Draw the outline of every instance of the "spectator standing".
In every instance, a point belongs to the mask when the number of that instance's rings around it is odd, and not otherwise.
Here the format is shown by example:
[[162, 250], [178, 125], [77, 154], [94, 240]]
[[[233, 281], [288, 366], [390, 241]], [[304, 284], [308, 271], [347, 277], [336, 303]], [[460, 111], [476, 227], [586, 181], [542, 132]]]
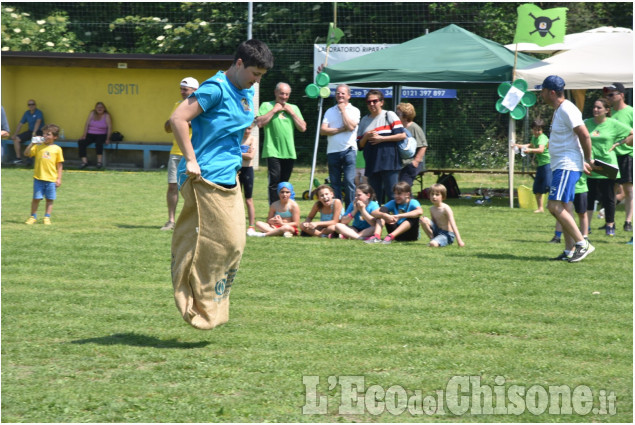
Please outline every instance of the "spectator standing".
[[247, 235], [252, 235], [255, 231], [255, 209], [253, 199], [254, 176], [253, 161], [255, 151], [254, 149], [255, 137], [251, 134], [254, 127], [253, 123], [251, 127], [246, 128], [243, 137], [241, 144], [242, 158], [242, 167], [238, 176], [240, 184], [242, 188], [248, 215], [248, 226]]
[[414, 122], [416, 111], [412, 104], [408, 103], [401, 103], [397, 105], [397, 115], [400, 119], [404, 127], [417, 142], [417, 147], [413, 158], [403, 159], [403, 166], [399, 174], [398, 180], [406, 183], [411, 186], [418, 174], [425, 170], [425, 156], [428, 146], [426, 137], [422, 128]]
[[355, 178], [357, 151], [357, 128], [360, 118], [360, 113], [359, 109], [350, 104], [350, 87], [344, 83], [337, 86], [335, 95], [336, 105], [330, 108], [325, 113], [319, 134], [327, 136], [327, 154], [330, 184], [334, 191], [336, 198], [342, 200], [342, 188], [345, 194], [344, 201], [347, 206], [353, 201], [355, 194]]
[[565, 250], [555, 260], [574, 262], [580, 261], [596, 249], [583, 236], [576, 224], [571, 212], [574, 208], [567, 208], [566, 204], [573, 202], [575, 195], [575, 186], [582, 172], [589, 174], [593, 168], [591, 164], [592, 160], [591, 139], [582, 119], [582, 114], [574, 104], [564, 98], [565, 81], [561, 78], [553, 75], [546, 78], [540, 87], [542, 99], [554, 109], [549, 142], [552, 174], [552, 182], [549, 195], [548, 208], [551, 213], [561, 225], [565, 239]]
[[87, 119], [82, 137], [78, 141], [78, 150], [82, 163], [79, 169], [85, 169], [88, 165], [87, 152], [87, 148], [90, 144], [95, 143], [96, 155], [97, 157], [96, 168], [101, 169], [103, 165], [102, 159], [103, 155], [104, 144], [110, 144], [110, 137], [112, 133], [112, 119], [106, 107], [103, 102], [97, 102], [94, 108], [89, 114]]
[[25, 156], [33, 157], [35, 158], [33, 186], [33, 197], [31, 207], [31, 215], [24, 224], [31, 225], [37, 222], [37, 212], [40, 201], [46, 197], [45, 215], [43, 221], [44, 225], [52, 225], [50, 217], [57, 190], [61, 186], [62, 180], [62, 174], [64, 158], [62, 150], [59, 146], [54, 144], [59, 134], [59, 127], [50, 123], [42, 129], [44, 136], [32, 140], [25, 150]]
[[[181, 151], [175, 138], [174, 137], [172, 147], [170, 153], [168, 164], [168, 187], [166, 197], [168, 209], [168, 221], [159, 229], [165, 231], [174, 229], [175, 223], [175, 215], [178, 202], [177, 168], [183, 156]], [[199, 82], [191, 77], [187, 77], [180, 81], [180, 94], [182, 99], [173, 105], [172, 114], [182, 101], [199, 88]], [[166, 133], [172, 133], [169, 118], [164, 125], [164, 129]], [[189, 129], [190, 140], [192, 136], [191, 123]]]
[[[617, 143], [617, 145], [615, 149], [620, 170], [621, 177], [616, 183], [621, 184], [624, 194], [625, 211], [626, 215], [623, 229], [628, 232], [632, 232], [633, 201], [633, 149], [632, 145], [627, 144], [625, 139]], [[604, 88], [604, 91], [611, 104], [612, 110], [611, 117], [633, 129], [633, 107], [625, 103], [625, 89], [623, 84], [617, 82]]]
[[548, 148], [549, 138], [543, 133], [544, 121], [538, 117], [532, 122], [531, 127], [532, 137], [529, 144], [516, 144], [516, 146], [526, 154], [535, 154], [536, 163], [537, 163], [536, 175], [533, 186], [533, 190], [537, 203], [537, 208], [533, 213], [540, 213], [544, 212], [543, 194], [548, 193], [551, 185], [552, 174], [550, 166], [550, 157]]
[[392, 199], [392, 189], [397, 182], [402, 165], [401, 159], [398, 150], [397, 143], [405, 139], [406, 134], [400, 119], [393, 111], [383, 111], [384, 97], [381, 91], [372, 89], [366, 94], [366, 101], [369, 113], [361, 119], [358, 129], [357, 138], [359, 149], [363, 150], [366, 167], [365, 172], [368, 182], [376, 194], [378, 203], [382, 204], [386, 202], [384, 198]]
[[269, 204], [278, 201], [277, 188], [280, 182], [288, 182], [292, 173], [295, 159], [297, 158], [294, 139], [294, 130], [305, 132], [307, 127], [299, 108], [295, 105], [288, 103], [292, 89], [287, 83], [279, 82], [274, 90], [275, 100], [263, 103], [260, 107], [259, 114], [256, 121], [259, 128], [264, 128], [265, 141], [264, 139], [262, 158], [267, 158], [267, 162], [269, 181]]
[[[614, 119], [607, 117], [610, 113], [610, 102], [605, 98], [600, 98], [594, 102], [593, 117], [584, 121], [590, 135], [592, 146], [592, 152], [593, 158], [614, 166], [618, 169], [618, 161], [613, 146], [623, 140], [632, 140], [633, 136], [632, 128]], [[593, 207], [595, 200], [600, 201], [604, 208], [605, 230], [607, 236], [615, 236], [615, 209], [616, 203], [615, 192], [616, 180], [593, 171], [587, 180], [588, 190], [588, 221], [590, 226], [593, 213]], [[621, 177], [618, 170], [617, 178]]]
[[[31, 140], [35, 136], [42, 136], [42, 129], [45, 123], [43, 113], [37, 108], [36, 101], [30, 98], [27, 103], [28, 109], [23, 115], [12, 138], [13, 139], [16, 158], [13, 164], [22, 164], [23, 162], [21, 151], [21, 144]], [[26, 122], [28, 125], [28, 130], [24, 132], [20, 133], [20, 131]]]

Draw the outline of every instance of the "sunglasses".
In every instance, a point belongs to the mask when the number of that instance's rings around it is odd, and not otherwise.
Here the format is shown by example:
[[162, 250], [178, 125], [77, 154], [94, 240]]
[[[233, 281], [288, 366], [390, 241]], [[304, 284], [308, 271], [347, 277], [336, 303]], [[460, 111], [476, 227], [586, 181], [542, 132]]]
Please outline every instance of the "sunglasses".
[[607, 97], [612, 97], [622, 94], [619, 92], [615, 92], [613, 93], [609, 93], [608, 92]]
[[378, 100], [380, 99], [375, 99], [371, 100], [367, 100], [366, 103], [369, 105], [374, 104], [382, 101]]
[[35, 103], [28, 103], [28, 106], [35, 106]]

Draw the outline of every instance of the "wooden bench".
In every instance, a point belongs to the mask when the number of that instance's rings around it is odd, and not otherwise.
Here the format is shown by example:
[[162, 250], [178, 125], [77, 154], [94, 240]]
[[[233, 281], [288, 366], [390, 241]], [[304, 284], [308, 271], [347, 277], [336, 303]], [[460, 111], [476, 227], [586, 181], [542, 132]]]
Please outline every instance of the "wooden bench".
[[[427, 169], [418, 174], [415, 178], [415, 182], [419, 182], [421, 190], [423, 190], [423, 178], [425, 173], [432, 173], [435, 175], [449, 174], [460, 173], [483, 174], [496, 174], [507, 175], [509, 170], [496, 170], [486, 169], [482, 170], [472, 169], [466, 169], [436, 168], [434, 169]], [[535, 179], [535, 171], [524, 171], [514, 171], [514, 175], [528, 175]]]
[[[152, 152], [169, 152], [172, 147], [172, 143], [144, 143], [123, 141], [118, 143], [112, 142], [108, 145], [104, 145], [104, 153], [102, 161], [105, 167], [107, 160], [107, 152], [115, 152], [118, 150], [141, 151], [143, 154], [143, 167], [146, 171], [151, 168], [152, 158]], [[5, 161], [5, 157], [8, 157], [8, 154], [14, 152], [13, 141], [9, 139], [5, 140], [2, 140], [3, 150], [3, 161]], [[58, 140], [55, 143], [63, 148], [78, 148], [77, 140]]]

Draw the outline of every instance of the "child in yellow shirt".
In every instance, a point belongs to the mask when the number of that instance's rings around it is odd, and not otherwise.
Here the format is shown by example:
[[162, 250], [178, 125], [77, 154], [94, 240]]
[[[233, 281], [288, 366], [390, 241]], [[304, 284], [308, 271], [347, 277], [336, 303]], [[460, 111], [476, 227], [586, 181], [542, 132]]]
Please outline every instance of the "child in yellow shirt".
[[46, 197], [45, 215], [43, 222], [46, 226], [51, 224], [50, 217], [54, 201], [56, 198], [56, 189], [61, 186], [63, 166], [64, 159], [62, 149], [53, 143], [58, 137], [60, 128], [57, 125], [49, 124], [42, 129], [43, 133], [43, 137], [34, 137], [25, 150], [25, 156], [30, 157], [35, 157], [34, 174], [34, 183], [33, 198], [31, 208], [31, 215], [25, 223], [29, 225], [36, 223], [37, 219], [37, 211], [40, 201]]

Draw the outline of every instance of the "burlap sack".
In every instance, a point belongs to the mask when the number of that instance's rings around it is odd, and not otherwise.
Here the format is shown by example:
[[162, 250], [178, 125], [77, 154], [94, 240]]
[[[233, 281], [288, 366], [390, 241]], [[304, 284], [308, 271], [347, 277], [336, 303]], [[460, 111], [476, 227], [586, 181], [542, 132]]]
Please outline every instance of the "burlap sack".
[[176, 305], [186, 322], [198, 329], [211, 329], [229, 320], [229, 299], [231, 288], [239, 266], [245, 244], [245, 215], [240, 185], [230, 190], [204, 180], [193, 181], [189, 178], [181, 188], [184, 204], [175, 226], [172, 242], [172, 278]]

